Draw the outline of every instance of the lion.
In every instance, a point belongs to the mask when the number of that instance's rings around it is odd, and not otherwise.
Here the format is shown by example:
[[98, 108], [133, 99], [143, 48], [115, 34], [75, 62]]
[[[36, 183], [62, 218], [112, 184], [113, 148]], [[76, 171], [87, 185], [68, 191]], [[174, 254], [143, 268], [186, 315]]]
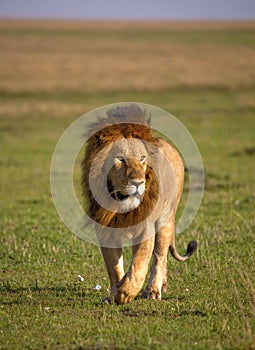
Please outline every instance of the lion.
[[[98, 240], [110, 281], [110, 293], [103, 301], [109, 303], [125, 304], [133, 300], [140, 292], [146, 278], [151, 257], [153, 258], [147, 285], [141, 294], [142, 298], [153, 299], [160, 299], [167, 288], [167, 258], [169, 249], [174, 258], [181, 262], [185, 261], [193, 254], [197, 247], [196, 241], [191, 241], [184, 256], [178, 254], [175, 244], [175, 216], [183, 188], [184, 178], [184, 168], [181, 156], [176, 149], [162, 138], [155, 136], [150, 125], [150, 119], [142, 109], [136, 104], [129, 104], [108, 110], [106, 117], [98, 118], [98, 122], [91, 125], [90, 135], [82, 162], [82, 186], [87, 205], [86, 210], [89, 217], [93, 220]], [[122, 251], [123, 245], [128, 239], [132, 244], [132, 261], [126, 273], [124, 272], [123, 255]]]

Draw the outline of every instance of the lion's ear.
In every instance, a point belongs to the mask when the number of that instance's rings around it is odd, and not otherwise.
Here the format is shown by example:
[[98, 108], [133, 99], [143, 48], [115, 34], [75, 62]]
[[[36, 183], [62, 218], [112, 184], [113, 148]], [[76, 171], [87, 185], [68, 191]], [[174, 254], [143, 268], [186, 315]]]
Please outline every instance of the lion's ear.
[[145, 147], [148, 155], [150, 157], [158, 153], [158, 147], [155, 145], [151, 143], [144, 141], [143, 142]]

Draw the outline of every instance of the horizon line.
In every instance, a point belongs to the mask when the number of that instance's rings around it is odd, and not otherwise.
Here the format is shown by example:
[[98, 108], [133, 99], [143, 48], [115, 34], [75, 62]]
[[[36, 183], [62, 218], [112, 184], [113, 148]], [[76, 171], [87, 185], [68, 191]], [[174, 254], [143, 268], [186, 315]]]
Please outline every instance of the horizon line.
[[156, 17], [144, 18], [134, 17], [136, 18], [126, 17], [117, 18], [115, 17], [110, 18], [108, 17], [70, 17], [58, 16], [54, 17], [44, 16], [3, 16], [2, 17], [0, 13], [0, 20], [15, 20], [28, 21], [32, 20], [47, 21], [75, 21], [98, 22], [139, 22], [137, 21], [146, 22], [251, 22], [255, 21], [255, 17], [224, 17], [196, 17], [174, 18]]

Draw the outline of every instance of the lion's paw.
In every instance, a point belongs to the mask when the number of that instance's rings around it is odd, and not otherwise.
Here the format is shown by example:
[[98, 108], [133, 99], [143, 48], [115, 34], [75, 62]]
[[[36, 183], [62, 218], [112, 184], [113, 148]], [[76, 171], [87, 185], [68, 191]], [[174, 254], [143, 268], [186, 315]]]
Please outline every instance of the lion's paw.
[[145, 290], [142, 294], [141, 298], [148, 299], [161, 300], [161, 292], [160, 292], [156, 290]]
[[124, 290], [116, 290], [115, 295], [115, 302], [119, 305], [127, 304], [135, 298], [136, 294], [130, 293]]

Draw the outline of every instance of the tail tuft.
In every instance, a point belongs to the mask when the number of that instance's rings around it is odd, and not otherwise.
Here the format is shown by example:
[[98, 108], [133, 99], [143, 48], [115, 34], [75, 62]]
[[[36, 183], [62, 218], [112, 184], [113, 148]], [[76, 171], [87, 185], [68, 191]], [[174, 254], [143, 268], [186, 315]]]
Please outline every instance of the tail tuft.
[[185, 256], [188, 257], [189, 257], [196, 251], [197, 247], [197, 243], [196, 241], [192, 241], [190, 242], [189, 242]]

